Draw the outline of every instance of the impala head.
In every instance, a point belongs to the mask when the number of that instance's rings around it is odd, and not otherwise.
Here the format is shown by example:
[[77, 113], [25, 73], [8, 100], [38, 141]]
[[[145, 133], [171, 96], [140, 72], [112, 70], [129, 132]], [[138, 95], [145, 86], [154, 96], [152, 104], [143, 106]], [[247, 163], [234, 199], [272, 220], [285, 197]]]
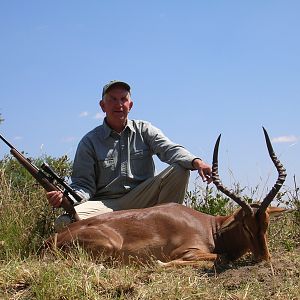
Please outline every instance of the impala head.
[[[220, 180], [218, 172], [218, 152], [221, 135], [219, 135], [215, 145], [213, 157], [212, 176], [214, 183], [218, 189], [242, 207], [228, 218], [222, 225], [219, 233], [231, 234], [238, 242], [239, 248], [236, 253], [233, 254], [233, 259], [237, 258], [249, 250], [253, 253], [255, 260], [269, 260], [269, 254], [266, 235], [269, 224], [270, 215], [281, 213], [284, 209], [280, 208], [268, 207], [278, 192], [285, 181], [286, 173], [285, 169], [276, 156], [272, 147], [267, 131], [263, 128], [266, 142], [269, 154], [278, 172], [278, 178], [274, 186], [261, 202], [260, 204], [249, 204], [243, 200], [243, 198], [225, 187]], [[233, 248], [235, 244], [234, 241], [228, 241], [228, 243], [232, 243]]]

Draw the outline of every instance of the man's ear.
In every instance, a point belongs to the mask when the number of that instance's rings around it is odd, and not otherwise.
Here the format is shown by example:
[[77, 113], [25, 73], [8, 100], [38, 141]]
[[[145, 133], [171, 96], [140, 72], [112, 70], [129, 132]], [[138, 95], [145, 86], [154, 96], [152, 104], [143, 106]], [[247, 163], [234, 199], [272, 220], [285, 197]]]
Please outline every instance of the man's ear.
[[129, 106], [129, 110], [131, 110], [133, 106], [133, 102], [132, 99]]
[[103, 100], [100, 100], [99, 104], [103, 112], [105, 112], [105, 104]]

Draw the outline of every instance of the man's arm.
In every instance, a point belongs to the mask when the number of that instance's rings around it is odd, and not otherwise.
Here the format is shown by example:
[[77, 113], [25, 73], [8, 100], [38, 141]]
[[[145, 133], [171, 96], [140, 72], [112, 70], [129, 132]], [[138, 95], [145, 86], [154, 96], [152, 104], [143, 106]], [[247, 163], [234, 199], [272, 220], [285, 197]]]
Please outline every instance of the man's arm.
[[[82, 197], [83, 202], [87, 201], [96, 189], [95, 184], [95, 176], [96, 176], [94, 172], [95, 168], [95, 160], [92, 154], [90, 149], [84, 141], [82, 138], [77, 148], [75, 157], [73, 165], [72, 175], [71, 179], [72, 179], [71, 187], [76, 191], [76, 193]], [[56, 208], [60, 207], [64, 197], [63, 193], [59, 191], [51, 191], [46, 193], [46, 196], [50, 205]], [[73, 199], [74, 205], [80, 204], [74, 199]]]
[[164, 162], [170, 164], [175, 163], [179, 163], [183, 167], [187, 169], [193, 170], [193, 169], [197, 170], [203, 181], [209, 183], [212, 181], [211, 176], [211, 166], [195, 156], [182, 146], [173, 142], [166, 137], [160, 130], [151, 124], [146, 122], [144, 125], [144, 135], [147, 142], [153, 153], [157, 154], [160, 159]]
[[76, 192], [82, 196], [84, 201], [86, 201], [95, 194], [96, 190], [96, 178], [97, 160], [93, 151], [93, 148], [90, 141], [86, 138], [83, 138], [80, 142], [77, 148], [73, 164], [71, 179], [72, 183], [71, 184], [72, 188], [76, 190]]

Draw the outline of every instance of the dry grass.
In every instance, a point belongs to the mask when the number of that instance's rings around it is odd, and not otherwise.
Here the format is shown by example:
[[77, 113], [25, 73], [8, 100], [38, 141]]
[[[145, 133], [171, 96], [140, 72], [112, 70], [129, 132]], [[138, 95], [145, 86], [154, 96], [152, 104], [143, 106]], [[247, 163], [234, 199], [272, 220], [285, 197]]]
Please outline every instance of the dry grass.
[[95, 264], [83, 254], [73, 256], [63, 257], [58, 255], [54, 258], [43, 260], [32, 257], [22, 260], [10, 261], [2, 264], [0, 272], [0, 299], [299, 299], [300, 281], [300, 257], [299, 248], [292, 252], [276, 253], [272, 260], [274, 275], [269, 263], [252, 264], [248, 257], [222, 270], [192, 268], [188, 267], [165, 269], [155, 266], [140, 266], [136, 265], [126, 266], [104, 266], [100, 264]]

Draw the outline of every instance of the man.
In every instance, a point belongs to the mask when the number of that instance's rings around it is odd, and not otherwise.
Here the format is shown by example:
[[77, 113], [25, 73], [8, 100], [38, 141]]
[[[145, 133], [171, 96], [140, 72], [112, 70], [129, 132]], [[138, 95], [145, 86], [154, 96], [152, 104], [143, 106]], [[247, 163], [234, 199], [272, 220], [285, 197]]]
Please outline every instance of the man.
[[[199, 158], [190, 153], [183, 147], [170, 141], [159, 129], [147, 122], [128, 119], [128, 115], [133, 106], [133, 102], [131, 98], [131, 88], [127, 83], [120, 81], [111, 81], [103, 87], [102, 98], [99, 104], [102, 110], [106, 115], [103, 124], [97, 127], [85, 135], [79, 143], [74, 160], [71, 186], [82, 196], [83, 201], [75, 204], [75, 208], [80, 218], [85, 219], [95, 215], [116, 210], [147, 207], [162, 203], [171, 202], [183, 203], [189, 177], [189, 170], [197, 170], [203, 181], [211, 183], [211, 167]], [[157, 155], [162, 161], [171, 165], [155, 177], [152, 155]], [[54, 207], [60, 207], [63, 195], [57, 191], [47, 192], [48, 202]], [[56, 227], [67, 220], [62, 221], [57, 220]]]

